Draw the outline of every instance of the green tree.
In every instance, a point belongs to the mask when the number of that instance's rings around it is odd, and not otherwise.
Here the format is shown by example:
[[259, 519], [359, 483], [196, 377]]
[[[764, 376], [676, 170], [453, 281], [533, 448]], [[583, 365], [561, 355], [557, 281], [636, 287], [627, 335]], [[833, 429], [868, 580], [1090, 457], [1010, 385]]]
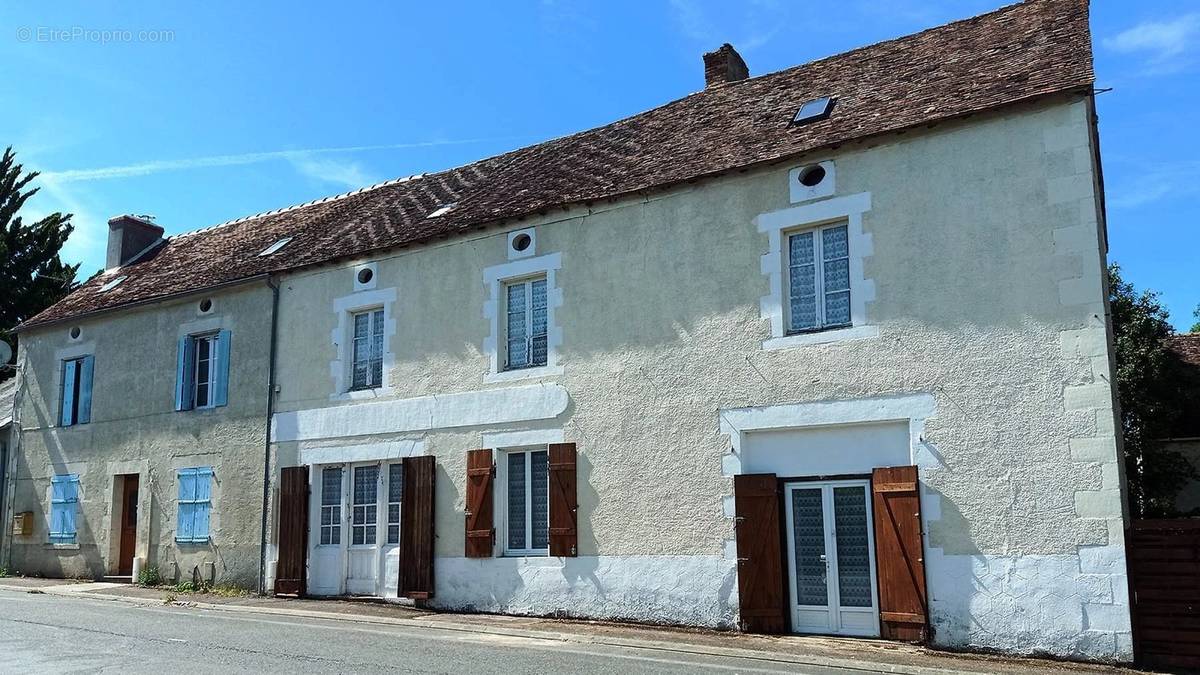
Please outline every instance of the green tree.
[[1194, 333], [1200, 333], [1200, 305], [1199, 303], [1193, 312], [1193, 318], [1195, 319], [1195, 323], [1191, 327], [1189, 332]]
[[1185, 390], [1182, 368], [1177, 356], [1168, 347], [1166, 341], [1174, 332], [1168, 320], [1169, 314], [1160, 302], [1158, 293], [1151, 291], [1138, 292], [1133, 285], [1122, 278], [1120, 267], [1113, 263], [1109, 268], [1109, 294], [1115, 343], [1115, 376], [1120, 408], [1130, 505], [1135, 517], [1163, 517], [1175, 515], [1174, 500], [1179, 490], [1190, 481], [1200, 478], [1183, 454], [1165, 449], [1161, 439], [1167, 438], [1183, 413]]
[[[38, 172], [23, 173], [22, 165], [16, 163], [12, 148], [8, 146], [0, 160], [0, 337], [12, 347], [15, 359], [17, 340], [14, 327], [61, 299], [74, 288], [78, 265], [65, 265], [59, 257], [59, 251], [73, 230], [70, 220], [71, 214], [53, 213], [31, 224], [25, 224], [18, 213], [27, 200], [38, 192], [38, 188], [25, 189], [38, 176]], [[0, 381], [12, 376], [13, 369], [0, 363]]]

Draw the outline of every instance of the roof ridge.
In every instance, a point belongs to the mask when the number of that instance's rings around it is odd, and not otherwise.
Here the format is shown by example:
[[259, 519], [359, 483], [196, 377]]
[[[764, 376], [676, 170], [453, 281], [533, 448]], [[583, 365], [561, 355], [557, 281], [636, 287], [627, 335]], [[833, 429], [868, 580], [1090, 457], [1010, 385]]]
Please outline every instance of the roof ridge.
[[320, 204], [339, 200], [370, 191], [423, 178], [431, 174], [419, 173], [379, 182], [343, 193], [326, 196], [301, 203], [266, 211], [229, 220], [223, 222], [168, 236], [166, 240], [175, 240], [213, 231], [218, 229], [263, 217], [284, 213]]

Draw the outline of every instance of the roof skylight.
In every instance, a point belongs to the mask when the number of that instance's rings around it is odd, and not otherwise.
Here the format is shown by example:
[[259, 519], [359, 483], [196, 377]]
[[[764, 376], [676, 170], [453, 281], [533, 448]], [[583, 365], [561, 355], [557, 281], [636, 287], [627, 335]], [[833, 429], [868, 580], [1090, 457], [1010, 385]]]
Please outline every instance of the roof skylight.
[[808, 101], [801, 105], [794, 118], [792, 123], [797, 125], [804, 124], [828, 118], [831, 112], [835, 99], [832, 97], [823, 97]]
[[441, 216], [445, 214], [451, 210], [456, 206], [456, 203], [449, 203], [441, 206], [437, 209], [426, 216], [426, 218], [433, 218]]
[[268, 256], [277, 252], [289, 243], [294, 238], [289, 236], [290, 237], [285, 237], [275, 242], [258, 254], [260, 256]]
[[100, 287], [99, 292], [106, 292], [114, 288], [120, 284], [127, 279], [128, 276], [122, 275], [111, 280], [107, 282]]

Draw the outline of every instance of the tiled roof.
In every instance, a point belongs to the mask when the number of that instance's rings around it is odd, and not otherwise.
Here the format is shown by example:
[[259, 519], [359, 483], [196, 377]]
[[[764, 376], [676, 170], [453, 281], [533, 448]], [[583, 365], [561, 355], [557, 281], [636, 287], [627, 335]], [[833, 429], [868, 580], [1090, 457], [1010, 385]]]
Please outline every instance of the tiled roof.
[[6, 427], [12, 420], [16, 389], [17, 377], [12, 377], [0, 383], [0, 429]]
[[1178, 334], [1167, 339], [1169, 348], [1178, 355], [1184, 368], [1185, 404], [1185, 414], [1171, 434], [1177, 438], [1189, 438], [1200, 437], [1200, 333]]
[[[27, 322], [28, 326], [373, 251], [457, 235], [504, 220], [537, 213], [547, 209], [626, 195], [781, 159], [855, 140], [967, 115], [1050, 94], [1088, 88], [1093, 79], [1087, 0], [1029, 0], [994, 12], [759, 77], [720, 85], [611, 124], [444, 171], [394, 181], [326, 200], [246, 218], [175, 237], [120, 272], [129, 278], [108, 292], [97, 292], [105, 278], [93, 279], [71, 295]], [[830, 118], [802, 126], [789, 125], [801, 103], [822, 96], [838, 98]], [[276, 255], [261, 258], [258, 253], [285, 235], [295, 238]], [[457, 205], [443, 216], [426, 217], [449, 202]]]

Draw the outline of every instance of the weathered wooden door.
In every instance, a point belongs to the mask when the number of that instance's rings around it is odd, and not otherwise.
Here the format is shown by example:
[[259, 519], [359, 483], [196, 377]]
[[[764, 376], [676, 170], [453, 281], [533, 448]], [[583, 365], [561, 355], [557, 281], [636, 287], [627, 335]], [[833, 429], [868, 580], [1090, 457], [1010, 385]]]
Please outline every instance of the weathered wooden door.
[[138, 511], [139, 477], [136, 473], [123, 476], [121, 527], [118, 566], [118, 576], [132, 575], [133, 564], [136, 548]]
[[1134, 651], [1139, 665], [1155, 669], [1200, 670], [1200, 520], [1165, 520], [1135, 520], [1127, 534], [1127, 556], [1131, 590]]
[[876, 468], [871, 476], [874, 506], [875, 538], [878, 577], [881, 638], [921, 643], [928, 638], [927, 621], [928, 615], [917, 466]]
[[279, 553], [276, 568], [275, 593], [302, 596], [306, 593], [306, 561], [308, 546], [309, 472], [306, 466], [283, 468], [280, 485], [279, 518]]
[[434, 538], [434, 506], [436, 463], [433, 455], [404, 458], [404, 491], [402, 499], [400, 557], [398, 587], [398, 596], [416, 599], [427, 599], [433, 597], [434, 591], [433, 554]]
[[746, 474], [734, 476], [734, 487], [740, 626], [745, 632], [764, 633], [784, 633], [787, 629], [783, 589], [785, 584], [782, 568], [779, 489], [776, 474]]

